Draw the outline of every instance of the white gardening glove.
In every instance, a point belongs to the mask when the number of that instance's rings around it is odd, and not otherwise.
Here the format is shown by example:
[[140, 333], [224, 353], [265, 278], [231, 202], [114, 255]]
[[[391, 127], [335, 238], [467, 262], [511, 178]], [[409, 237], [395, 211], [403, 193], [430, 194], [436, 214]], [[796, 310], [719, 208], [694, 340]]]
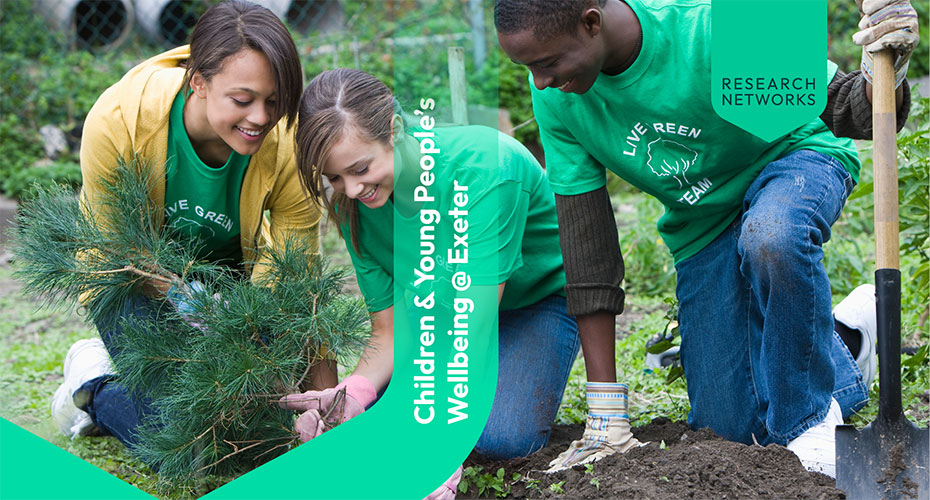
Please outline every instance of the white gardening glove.
[[546, 472], [551, 473], [570, 468], [576, 465], [592, 462], [616, 453], [623, 453], [634, 447], [643, 445], [631, 434], [628, 412], [627, 388], [624, 384], [614, 383], [601, 383], [587, 382], [587, 397], [589, 409], [584, 433], [581, 439], [573, 441], [567, 450], [549, 463], [550, 467]]
[[863, 76], [871, 85], [872, 81], [872, 54], [887, 49], [893, 49], [895, 53], [895, 88], [899, 87], [906, 75], [910, 56], [919, 41], [918, 24], [918, 15], [908, 0], [857, 0], [862, 18], [859, 24], [860, 31], [853, 35], [853, 42], [863, 47], [861, 67]]

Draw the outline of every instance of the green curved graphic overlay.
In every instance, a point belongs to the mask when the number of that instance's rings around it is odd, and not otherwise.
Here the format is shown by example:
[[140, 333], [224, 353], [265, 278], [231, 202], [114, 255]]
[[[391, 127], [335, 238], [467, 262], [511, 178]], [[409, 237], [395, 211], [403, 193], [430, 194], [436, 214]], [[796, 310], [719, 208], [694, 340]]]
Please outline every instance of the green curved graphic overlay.
[[827, 64], [827, 0], [712, 0], [712, 99], [714, 109], [720, 117], [765, 140], [771, 141], [818, 117], [826, 106]]
[[5, 419], [0, 419], [0, 499], [7, 500], [32, 499], [56, 499], [85, 500], [123, 499], [130, 500], [155, 498], [146, 493], [12, 423]]
[[[211, 494], [208, 498], [252, 498], [280, 478], [303, 478], [298, 482], [314, 486], [280, 491], [274, 498], [342, 499], [393, 498], [404, 499], [423, 498], [445, 482], [470, 453], [485, 426], [495, 391], [497, 378], [498, 288], [496, 279], [498, 220], [496, 190], [477, 191], [471, 171], [450, 168], [452, 151], [445, 152], [440, 136], [451, 132], [464, 133], [471, 147], [497, 152], [497, 130], [485, 127], [437, 127], [429, 131], [409, 121], [406, 138], [395, 140], [393, 247], [381, 251], [393, 252], [394, 338], [394, 365], [391, 383], [379, 401], [364, 413]], [[416, 104], [423, 117], [432, 114], [428, 97], [423, 108]], [[494, 179], [481, 175], [480, 186], [497, 185]], [[484, 168], [481, 173], [493, 173], [495, 168]], [[408, 156], [411, 145], [416, 154]], [[488, 163], [496, 165], [492, 154]]]
[[[415, 9], [407, 14], [397, 13], [393, 57], [394, 81], [390, 83], [404, 120], [403, 137], [394, 135], [394, 193], [389, 205], [393, 211], [393, 247], [380, 250], [393, 253], [394, 365], [390, 384], [374, 406], [353, 419], [210, 494], [206, 498], [252, 498], [259, 493], [272, 498], [341, 499], [422, 499], [448, 480], [473, 449], [487, 421], [497, 384], [498, 321], [498, 208], [495, 176], [498, 150], [496, 73], [479, 94], [469, 89], [467, 107], [470, 124], [480, 122], [496, 128], [455, 125], [453, 107], [464, 104], [452, 89], [449, 66], [449, 46], [465, 45], [465, 59], [471, 64], [472, 44], [423, 35]], [[462, 149], [450, 147], [449, 135], [471, 150], [487, 151], [476, 171], [461, 166]], [[271, 491], [269, 485], [283, 483], [289, 486]]]

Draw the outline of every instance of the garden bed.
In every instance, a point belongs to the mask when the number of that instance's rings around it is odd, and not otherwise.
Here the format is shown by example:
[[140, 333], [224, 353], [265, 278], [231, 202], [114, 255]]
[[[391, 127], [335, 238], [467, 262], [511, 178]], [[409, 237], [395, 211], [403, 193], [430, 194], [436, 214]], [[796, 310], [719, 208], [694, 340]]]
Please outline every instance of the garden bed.
[[[683, 422], [675, 422], [659, 417], [648, 424], [632, 430], [637, 438], [649, 444], [620, 455], [610, 456], [589, 466], [580, 466], [553, 474], [544, 474], [549, 462], [584, 432], [581, 424], [554, 427], [548, 447], [528, 457], [505, 461], [487, 461], [473, 454], [466, 462], [465, 467], [475, 467], [470, 472], [466, 469], [467, 491], [457, 498], [492, 498], [505, 492], [514, 498], [555, 498], [588, 499], [628, 498], [649, 499], [687, 498], [692, 499], [769, 499], [773, 498], [834, 499], [845, 498], [845, 493], [835, 487], [835, 481], [827, 476], [806, 471], [793, 453], [781, 446], [749, 446], [724, 440], [709, 430], [693, 431]], [[479, 466], [482, 472], [474, 474]]]

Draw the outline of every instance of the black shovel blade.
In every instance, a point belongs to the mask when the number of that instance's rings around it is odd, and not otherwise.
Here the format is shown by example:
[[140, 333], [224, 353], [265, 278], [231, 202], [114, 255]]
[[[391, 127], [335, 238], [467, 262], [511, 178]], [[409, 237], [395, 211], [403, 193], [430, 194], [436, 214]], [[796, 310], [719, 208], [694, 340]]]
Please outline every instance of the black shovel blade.
[[902, 415], [890, 420], [878, 419], [860, 431], [850, 425], [836, 426], [836, 487], [845, 491], [849, 500], [894, 499], [912, 499], [925, 500], [930, 499], [930, 472], [928, 468], [930, 460], [930, 429], [917, 427]]

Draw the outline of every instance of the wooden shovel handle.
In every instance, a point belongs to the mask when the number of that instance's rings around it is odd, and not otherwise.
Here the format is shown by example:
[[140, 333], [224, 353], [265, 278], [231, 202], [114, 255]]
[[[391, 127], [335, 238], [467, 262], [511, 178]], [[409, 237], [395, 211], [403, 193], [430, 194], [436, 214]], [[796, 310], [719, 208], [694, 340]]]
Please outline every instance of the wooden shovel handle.
[[874, 218], [876, 245], [876, 269], [899, 269], [899, 231], [898, 220], [899, 216], [898, 197], [897, 162], [894, 73], [893, 64], [894, 54], [893, 50], [887, 49], [873, 54], [873, 153], [874, 199], [875, 205]]

